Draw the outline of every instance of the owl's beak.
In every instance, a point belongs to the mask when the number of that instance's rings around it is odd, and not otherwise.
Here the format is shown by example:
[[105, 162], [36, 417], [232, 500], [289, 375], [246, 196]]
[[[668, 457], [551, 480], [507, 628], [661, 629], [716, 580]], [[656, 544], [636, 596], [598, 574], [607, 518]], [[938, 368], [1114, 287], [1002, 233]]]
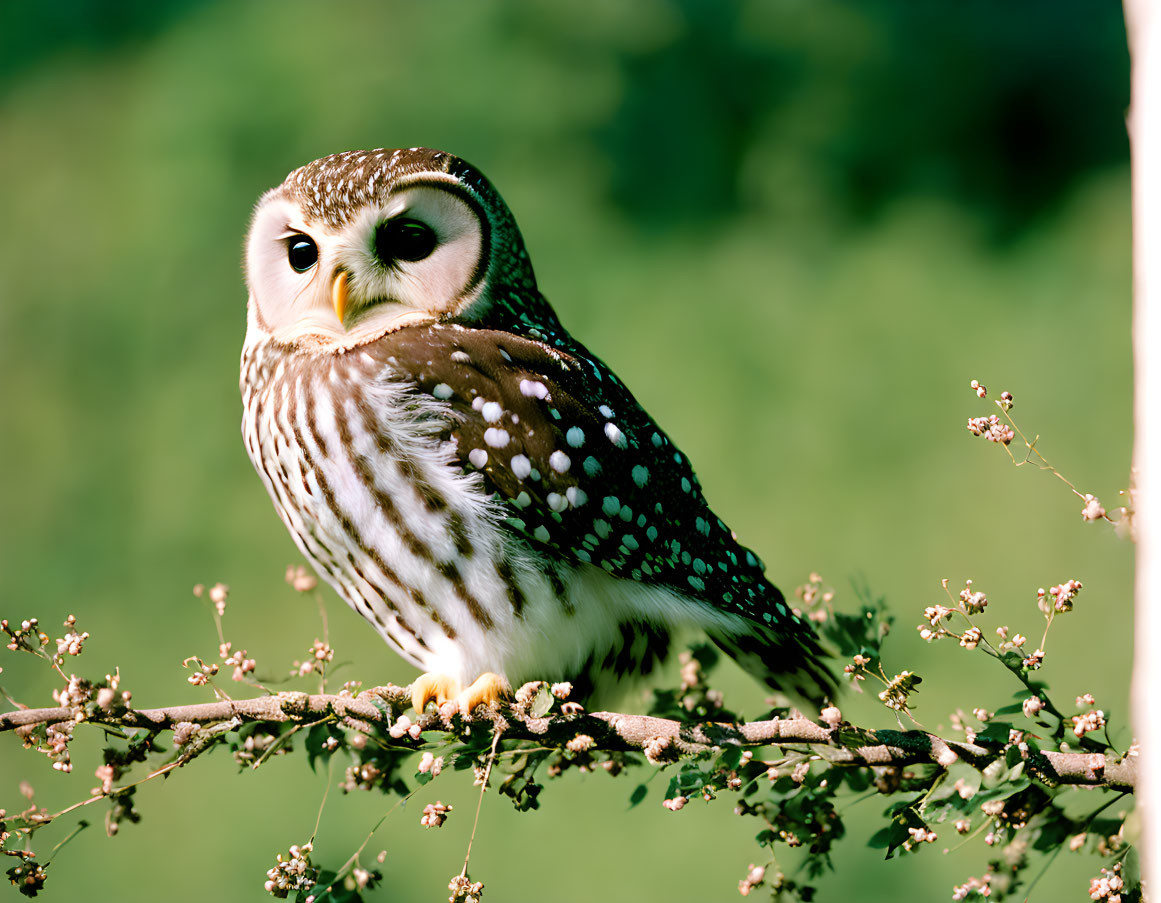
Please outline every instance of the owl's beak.
[[348, 274], [346, 270], [339, 270], [332, 283], [332, 304], [340, 323], [344, 322], [348, 304]]

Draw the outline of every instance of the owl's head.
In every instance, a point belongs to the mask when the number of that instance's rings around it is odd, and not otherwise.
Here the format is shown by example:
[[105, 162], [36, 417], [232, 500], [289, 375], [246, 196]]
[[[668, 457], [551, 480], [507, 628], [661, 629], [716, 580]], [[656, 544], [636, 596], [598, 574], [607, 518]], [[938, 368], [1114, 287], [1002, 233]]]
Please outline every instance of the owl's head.
[[292, 346], [306, 341], [325, 349], [348, 349], [410, 324], [455, 320], [470, 322], [485, 318], [497, 297], [536, 293], [534, 276], [516, 224], [504, 202], [480, 172], [453, 155], [425, 148], [344, 152], [317, 160], [291, 172], [282, 184], [263, 195], [254, 214], [246, 244], [246, 274], [249, 291], [249, 330]]

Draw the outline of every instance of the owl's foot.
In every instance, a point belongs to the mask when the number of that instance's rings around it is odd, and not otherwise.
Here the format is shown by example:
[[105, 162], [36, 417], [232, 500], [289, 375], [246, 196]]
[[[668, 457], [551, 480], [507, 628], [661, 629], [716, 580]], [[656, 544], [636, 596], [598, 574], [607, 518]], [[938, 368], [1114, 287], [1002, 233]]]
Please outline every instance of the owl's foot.
[[472, 684], [457, 695], [456, 699], [461, 713], [467, 718], [480, 705], [491, 705], [498, 702], [510, 693], [510, 688], [506, 680], [501, 676], [491, 672], [485, 672], [476, 679]]
[[456, 701], [461, 694], [459, 681], [449, 675], [431, 672], [420, 675], [411, 686], [411, 699], [413, 708], [417, 714], [422, 714], [428, 702], [435, 700], [438, 707], [449, 701]]

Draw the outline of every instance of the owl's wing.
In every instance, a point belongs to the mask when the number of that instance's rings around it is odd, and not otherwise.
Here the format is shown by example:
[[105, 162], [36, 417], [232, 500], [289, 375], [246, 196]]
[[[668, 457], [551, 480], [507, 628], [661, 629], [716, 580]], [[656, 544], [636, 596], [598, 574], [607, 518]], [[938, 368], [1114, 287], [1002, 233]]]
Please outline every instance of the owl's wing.
[[657, 584], [766, 625], [793, 620], [779, 591], [765, 579], [759, 558], [736, 542], [730, 530], [708, 507], [690, 464], [608, 367], [573, 340], [555, 346], [506, 331], [434, 325], [404, 329], [384, 337], [391, 365], [426, 394], [450, 404], [455, 418], [448, 431], [463, 469], [481, 473], [485, 486], [507, 510], [507, 524], [530, 542], [548, 547], [556, 555], [597, 565], [620, 577]]

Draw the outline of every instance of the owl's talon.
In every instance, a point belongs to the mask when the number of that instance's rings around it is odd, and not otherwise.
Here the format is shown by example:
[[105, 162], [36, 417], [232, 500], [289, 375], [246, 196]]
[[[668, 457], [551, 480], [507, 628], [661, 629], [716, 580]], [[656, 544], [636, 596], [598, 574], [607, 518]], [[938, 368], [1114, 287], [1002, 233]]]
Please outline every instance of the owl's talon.
[[449, 675], [430, 672], [420, 675], [411, 686], [411, 699], [413, 708], [417, 714], [422, 714], [430, 701], [435, 701], [439, 707], [447, 702], [457, 700], [461, 694], [459, 681]]
[[501, 676], [491, 672], [484, 672], [470, 686], [459, 693], [456, 699], [461, 714], [468, 718], [479, 705], [491, 705], [498, 702], [510, 693], [510, 688], [506, 680]]

